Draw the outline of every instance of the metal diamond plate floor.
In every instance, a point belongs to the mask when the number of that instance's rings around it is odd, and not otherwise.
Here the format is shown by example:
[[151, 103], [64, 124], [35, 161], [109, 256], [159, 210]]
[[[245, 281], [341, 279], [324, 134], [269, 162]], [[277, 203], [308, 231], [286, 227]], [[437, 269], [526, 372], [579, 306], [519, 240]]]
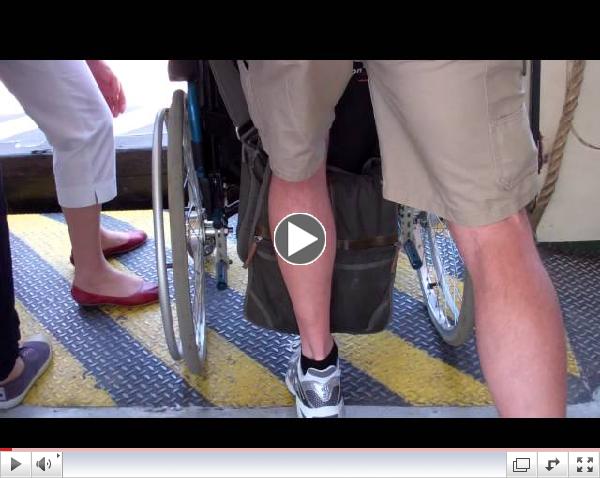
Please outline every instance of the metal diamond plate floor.
[[[243, 306], [246, 274], [235, 254], [235, 238], [230, 235], [229, 246], [233, 264], [230, 271], [230, 289], [218, 292], [213, 277], [209, 277], [207, 290], [208, 348], [207, 372], [202, 376], [191, 375], [182, 364], [174, 361], [167, 352], [158, 305], [139, 308], [105, 307], [96, 310], [79, 308], [70, 298], [69, 287], [73, 272], [68, 260], [70, 249], [66, 226], [61, 214], [15, 215], [9, 217], [16, 292], [24, 335], [44, 330], [53, 338], [55, 361], [25, 400], [26, 405], [49, 407], [169, 407], [260, 408], [292, 406], [292, 400], [283, 382], [286, 365], [296, 339], [291, 336], [258, 328], [243, 319]], [[348, 405], [399, 407], [489, 406], [492, 402], [481, 372], [473, 338], [461, 347], [454, 348], [443, 343], [430, 323], [420, 296], [416, 276], [403, 256], [398, 266], [392, 323], [383, 333], [367, 336], [338, 335], [342, 365], [345, 400]], [[589, 254], [564, 253], [542, 245], [540, 251], [558, 291], [565, 318], [569, 344], [568, 400], [571, 405], [592, 402], [594, 392], [600, 388], [600, 291], [597, 285], [600, 278], [600, 257]], [[112, 261], [117, 267], [137, 273], [150, 280], [157, 280], [153, 241], [151, 237], [143, 247]], [[103, 224], [110, 228], [123, 230], [139, 228], [153, 234], [152, 211], [122, 211], [103, 214]]]

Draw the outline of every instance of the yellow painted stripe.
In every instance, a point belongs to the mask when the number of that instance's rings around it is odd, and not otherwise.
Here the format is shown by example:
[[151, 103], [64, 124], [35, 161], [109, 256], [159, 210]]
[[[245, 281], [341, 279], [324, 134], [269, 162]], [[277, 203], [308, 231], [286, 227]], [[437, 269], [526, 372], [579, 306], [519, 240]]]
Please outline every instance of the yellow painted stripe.
[[56, 407], [75, 406], [114, 406], [115, 404], [108, 392], [99, 387], [94, 377], [88, 374], [78, 360], [40, 324], [22, 304], [17, 301], [16, 308], [19, 315], [21, 332], [23, 339], [35, 334], [43, 334], [50, 339], [53, 350], [53, 359], [47, 370], [38, 380], [25, 398], [24, 403], [28, 405]]
[[[339, 335], [341, 356], [413, 404], [422, 405], [480, 405], [492, 403], [486, 387], [480, 382], [422, 351], [390, 332], [384, 332], [380, 334], [365, 336], [357, 336]], [[111, 213], [107, 214], [129, 223], [134, 227], [151, 230], [153, 224], [151, 211], [142, 211], [130, 216], [127, 212]], [[229, 245], [230, 258], [235, 262], [230, 270], [230, 286], [242, 294], [244, 293], [246, 272], [242, 269], [234, 247]], [[411, 273], [410, 277], [418, 289], [414, 272], [406, 260], [405, 262]]]
[[[413, 346], [390, 332], [386, 332], [371, 336], [340, 336], [341, 354], [355, 366], [365, 371], [375, 379], [383, 383], [408, 401], [417, 405], [442, 405], [446, 404], [475, 405], [491, 403], [491, 399], [485, 386], [470, 376], [459, 371], [439, 360], [431, 357], [425, 352]], [[399, 272], [396, 281], [402, 280], [404, 287], [399, 287], [417, 299], [421, 299], [420, 290], [415, 273], [402, 253], [399, 259]], [[136, 211], [132, 212], [111, 212], [109, 215], [150, 232], [153, 226], [151, 211]], [[230, 245], [230, 257], [234, 261], [230, 275], [230, 286], [242, 294], [246, 284], [246, 272], [242, 270], [234, 246]], [[578, 368], [574, 356], [570, 351], [569, 358], [569, 371], [577, 376]], [[209, 354], [213, 347], [209, 341]], [[164, 223], [168, 225], [168, 216]]]
[[[419, 301], [422, 301], [422, 294], [416, 273], [405, 254], [400, 253], [398, 259], [397, 272], [395, 280], [395, 287], [400, 291]], [[152, 210], [140, 211], [119, 211], [103, 213], [128, 223], [133, 227], [153, 232], [153, 225]], [[230, 269], [229, 280], [230, 287], [243, 295], [247, 284], [247, 272], [242, 268], [242, 264], [237, 255], [235, 245], [228, 243], [229, 256], [233, 263]], [[568, 373], [580, 378], [580, 369], [567, 339]], [[344, 340], [346, 346], [355, 350], [360, 349], [365, 338], [364, 336], [346, 336]], [[462, 293], [463, 287], [463, 282], [452, 277], [447, 277]], [[166, 227], [165, 238], [169, 233], [168, 213], [165, 213], [164, 219]], [[469, 395], [480, 396], [481, 391], [477, 388], [469, 391]], [[384, 358], [384, 368], [392, 358]], [[377, 348], [377, 335], [373, 335], [375, 342], [373, 346]], [[214, 272], [210, 263], [207, 268], [210, 272]], [[387, 372], [383, 371], [380, 375], [387, 376]], [[360, 363], [353, 364], [361, 369]], [[404, 340], [400, 339], [401, 343], [408, 344]], [[393, 375], [394, 365], [389, 376]], [[398, 354], [392, 350], [390, 353]], [[417, 351], [420, 349], [412, 348]], [[430, 357], [431, 360], [437, 360]]]
[[400, 291], [405, 293], [418, 301], [422, 301], [422, 294], [416, 273], [405, 254], [401, 252], [398, 257], [397, 268], [395, 282], [395, 287]]
[[477, 380], [440, 360], [434, 358], [388, 331], [374, 335], [357, 336], [338, 335], [342, 356], [414, 405], [428, 406], [453, 405], [487, 405], [493, 402], [486, 386]]
[[572, 375], [580, 378], [581, 374], [580, 368], [578, 362], [570, 344], [570, 341], [567, 337], [567, 372]]
[[[207, 365], [206, 374], [201, 377], [190, 374], [182, 364], [173, 360], [167, 351], [158, 304], [136, 308], [114, 307], [103, 307], [102, 310], [113, 318], [134, 337], [179, 374], [205, 397], [217, 406], [250, 407], [286, 406], [293, 403], [289, 393], [282, 381], [263, 366], [213, 331], [209, 329], [207, 335]], [[72, 281], [73, 269], [68, 260], [70, 248], [66, 226], [46, 217], [38, 215], [19, 215], [9, 217], [11, 231], [37, 252], [67, 280]], [[128, 270], [116, 260], [111, 260], [112, 264], [121, 270]]]
[[[381, 361], [374, 369], [371, 365], [367, 367], [362, 365], [363, 361], [361, 354], [353, 353], [354, 365], [372, 374], [373, 378], [382, 381], [381, 377], [386, 377], [385, 385], [397, 392], [411, 386], [411, 380], [405, 380], [406, 383], [393, 385], [387, 382], [396, 380], [395, 375], [400, 373], [394, 362], [394, 357], [400, 356], [399, 367], [404, 363], [403, 355], [399, 352], [400, 348], [388, 350], [390, 356], [380, 357]], [[398, 264], [395, 285], [397, 289], [420, 301], [422, 296], [416, 273], [405, 255], [401, 253], [398, 258]], [[133, 227], [153, 232], [152, 211], [116, 211], [103, 213], [128, 223]], [[230, 243], [228, 247], [229, 256], [233, 263], [230, 269], [229, 279], [230, 287], [243, 294], [247, 283], [247, 273], [242, 267], [234, 245]], [[346, 359], [345, 353], [346, 349], [355, 351], [367, 346], [364, 336], [345, 336], [341, 341], [342, 353]], [[461, 397], [461, 402], [471, 400], [474, 395], [478, 401], [483, 397], [482, 393], [487, 394], [487, 389], [483, 392], [476, 382], [475, 386], [458, 392], [451, 392]], [[569, 347], [569, 373], [579, 376], [579, 372], [576, 360]], [[425, 392], [431, 397], [436, 397], [432, 404], [444, 404], [434, 387], [431, 391]], [[386, 342], [398, 343], [403, 345], [408, 343], [387, 332], [390, 336]], [[431, 360], [444, 363], [430, 357], [425, 352], [413, 347], [408, 351], [416, 351], [421, 359], [423, 354]], [[378, 343], [378, 335], [371, 336], [374, 341], [368, 345], [380, 351]], [[463, 282], [449, 276], [448, 280], [453, 281], [462, 292]], [[166, 227], [165, 236], [169, 233], [168, 222], [168, 213], [165, 213], [164, 219]], [[445, 375], [446, 372], [438, 370], [434, 367], [429, 369], [432, 373]], [[462, 373], [458, 381], [470, 376]], [[489, 394], [482, 403], [489, 403]], [[390, 371], [384, 368], [391, 364]], [[211, 264], [207, 268], [212, 272]], [[472, 385], [473, 381], [467, 380]]]

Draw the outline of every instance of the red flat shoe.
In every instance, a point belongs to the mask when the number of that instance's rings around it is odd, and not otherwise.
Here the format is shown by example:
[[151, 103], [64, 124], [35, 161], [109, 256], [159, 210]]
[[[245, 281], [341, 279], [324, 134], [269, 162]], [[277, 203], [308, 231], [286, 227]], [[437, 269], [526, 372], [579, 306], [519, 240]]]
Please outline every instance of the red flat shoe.
[[[124, 243], [118, 246], [117, 246], [103, 250], [104, 256], [107, 259], [124, 253], [129, 252], [139, 247], [145, 243], [147, 239], [147, 235], [144, 231], [140, 230], [135, 230], [133, 231], [128, 231], [128, 240]], [[71, 252], [70, 260], [71, 264], [74, 264], [73, 256]]]
[[154, 303], [158, 301], [158, 285], [143, 281], [138, 291], [130, 296], [124, 297], [117, 297], [105, 296], [84, 291], [76, 286], [72, 286], [71, 293], [72, 297], [79, 305], [84, 306], [116, 305], [125, 306], [136, 306]]

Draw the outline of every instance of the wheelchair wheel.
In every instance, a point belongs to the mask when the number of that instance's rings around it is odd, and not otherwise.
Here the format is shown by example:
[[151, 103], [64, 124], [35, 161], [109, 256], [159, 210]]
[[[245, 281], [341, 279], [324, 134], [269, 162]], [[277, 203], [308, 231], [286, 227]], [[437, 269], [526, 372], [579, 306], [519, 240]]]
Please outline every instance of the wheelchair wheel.
[[433, 324], [445, 342], [451, 345], [456, 346], [463, 344], [471, 335], [474, 325], [474, 309], [472, 285], [471, 280], [444, 220], [431, 213], [421, 212], [415, 221], [413, 235], [414, 244], [423, 263], [422, 267], [417, 270], [420, 285], [430, 318]]
[[171, 299], [169, 287], [169, 269], [172, 269], [172, 263], [167, 263], [167, 249], [165, 241], [165, 233], [163, 217], [162, 161], [163, 139], [163, 130], [168, 112], [167, 108], [163, 109], [157, 115], [154, 126], [152, 157], [152, 193], [155, 247], [159, 293], [159, 301], [164, 333], [168, 349], [174, 360], [179, 360], [183, 358], [182, 346], [174, 326]]
[[190, 371], [197, 374], [201, 372], [206, 357], [205, 314], [205, 233], [204, 226], [205, 220], [201, 194], [192, 153], [186, 103], [186, 95], [182, 90], [174, 91], [172, 104], [168, 114], [168, 189], [173, 268], [174, 295], [183, 357]]

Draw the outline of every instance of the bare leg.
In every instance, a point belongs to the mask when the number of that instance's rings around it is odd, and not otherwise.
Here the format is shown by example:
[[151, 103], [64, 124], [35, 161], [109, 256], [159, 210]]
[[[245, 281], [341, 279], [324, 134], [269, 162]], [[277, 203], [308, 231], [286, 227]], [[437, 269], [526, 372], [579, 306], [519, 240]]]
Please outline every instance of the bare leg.
[[121, 272], [112, 267], [104, 257], [102, 253], [100, 227], [100, 204], [81, 208], [62, 208], [67, 222], [72, 246], [75, 269], [74, 285], [87, 292], [116, 297], [127, 297], [137, 292], [143, 282], [141, 278]]
[[332, 275], [335, 256], [336, 230], [327, 187], [325, 171], [325, 162], [322, 167], [309, 179], [299, 182], [288, 182], [273, 176], [271, 182], [269, 194], [269, 219], [272, 229], [288, 214], [299, 212], [310, 213], [320, 220], [326, 230], [327, 235], [326, 249], [319, 259], [311, 264], [303, 266], [290, 265], [278, 257], [278, 262], [283, 278], [292, 301], [299, 328], [302, 346], [302, 352], [307, 358], [322, 360], [328, 355], [333, 345], [333, 339], [330, 330], [330, 304]]
[[0, 386], [7, 384], [20, 377], [24, 370], [25, 366], [22, 358], [18, 357], [15, 362], [15, 364], [12, 370], [8, 376], [4, 380], [0, 381]]
[[475, 299], [477, 344], [482, 368], [500, 415], [507, 417], [563, 417], [566, 411], [566, 357], [565, 336], [560, 308], [555, 290], [536, 249], [526, 214], [521, 212], [495, 224], [473, 228], [451, 225], [451, 231], [473, 279]]

